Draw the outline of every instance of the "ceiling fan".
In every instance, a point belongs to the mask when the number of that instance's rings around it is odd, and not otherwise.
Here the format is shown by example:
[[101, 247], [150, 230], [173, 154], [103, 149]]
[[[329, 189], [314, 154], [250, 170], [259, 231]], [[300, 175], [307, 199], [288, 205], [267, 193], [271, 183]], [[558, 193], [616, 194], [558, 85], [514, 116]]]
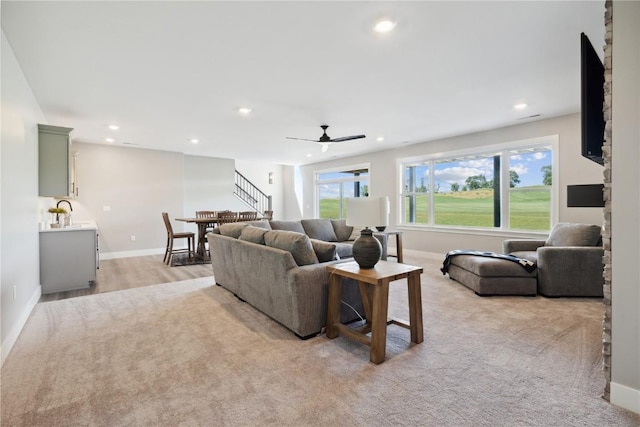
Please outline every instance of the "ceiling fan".
[[367, 135], [357, 135], [335, 138], [331, 138], [327, 135], [326, 130], [329, 126], [327, 125], [323, 125], [319, 126], [323, 129], [323, 135], [317, 140], [289, 137], [285, 138], [290, 139], [299, 140], [313, 142], [322, 145], [322, 153], [326, 152], [330, 144], [341, 142], [358, 139], [365, 138]]

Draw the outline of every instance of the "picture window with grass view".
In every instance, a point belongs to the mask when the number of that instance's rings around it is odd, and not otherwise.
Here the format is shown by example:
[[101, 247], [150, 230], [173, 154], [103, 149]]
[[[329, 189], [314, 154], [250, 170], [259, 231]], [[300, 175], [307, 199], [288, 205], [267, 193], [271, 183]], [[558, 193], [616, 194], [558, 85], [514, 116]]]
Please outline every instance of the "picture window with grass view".
[[317, 172], [315, 176], [316, 194], [316, 205], [318, 207], [317, 218], [343, 219], [347, 217], [347, 198], [364, 197], [369, 195], [369, 164], [361, 164], [343, 168], [336, 170]]
[[444, 153], [420, 159], [413, 159], [402, 162], [403, 186], [402, 223], [408, 225], [450, 227], [496, 228], [516, 230], [549, 231], [552, 222], [553, 178], [553, 162], [554, 142], [548, 139], [538, 143], [525, 145], [514, 143], [493, 146], [489, 149], [451, 153]]

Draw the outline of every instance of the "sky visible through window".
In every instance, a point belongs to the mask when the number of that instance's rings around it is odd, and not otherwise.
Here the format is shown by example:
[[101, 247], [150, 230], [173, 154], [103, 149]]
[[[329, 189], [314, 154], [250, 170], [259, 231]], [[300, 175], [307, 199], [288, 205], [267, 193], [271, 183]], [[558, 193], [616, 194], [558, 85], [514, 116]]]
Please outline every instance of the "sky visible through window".
[[[493, 180], [493, 156], [465, 160], [441, 162], [434, 165], [434, 176], [438, 191], [443, 192], [451, 191], [451, 184], [456, 183], [462, 188], [465, 184], [466, 178], [470, 176], [484, 175], [487, 181]], [[543, 185], [543, 175], [542, 167], [551, 165], [551, 150], [531, 153], [519, 153], [510, 155], [510, 170], [514, 170], [518, 175], [520, 182], [516, 187], [523, 187]], [[428, 187], [429, 179], [429, 170], [428, 165], [416, 165], [416, 188], [423, 184]]]

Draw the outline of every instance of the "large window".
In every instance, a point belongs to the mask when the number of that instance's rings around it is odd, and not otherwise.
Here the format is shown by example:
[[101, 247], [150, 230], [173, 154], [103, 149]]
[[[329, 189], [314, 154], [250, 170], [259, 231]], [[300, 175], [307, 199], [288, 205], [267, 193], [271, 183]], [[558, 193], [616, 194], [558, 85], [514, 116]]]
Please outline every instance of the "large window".
[[495, 228], [540, 231], [549, 230], [552, 220], [552, 175], [553, 143], [548, 140], [534, 144], [519, 144], [505, 145], [482, 152], [467, 152], [446, 154], [402, 163], [403, 177], [403, 217], [405, 224], [454, 227]]
[[368, 166], [359, 166], [333, 171], [327, 171], [316, 173], [316, 188], [318, 212], [318, 218], [330, 218], [335, 219], [346, 218], [346, 198], [361, 197], [368, 196], [369, 180], [369, 175]]

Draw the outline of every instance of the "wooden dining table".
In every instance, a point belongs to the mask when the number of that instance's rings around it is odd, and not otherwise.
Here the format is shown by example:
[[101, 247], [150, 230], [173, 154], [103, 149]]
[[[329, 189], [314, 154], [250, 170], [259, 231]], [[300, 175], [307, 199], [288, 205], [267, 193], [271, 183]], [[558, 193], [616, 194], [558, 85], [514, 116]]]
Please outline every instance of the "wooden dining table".
[[198, 228], [198, 240], [197, 245], [196, 254], [202, 257], [206, 257], [206, 249], [205, 245], [206, 239], [206, 231], [208, 227], [212, 227], [216, 225], [218, 221], [217, 218], [210, 217], [200, 218], [177, 218], [174, 220], [178, 221], [190, 223], [195, 223]]

